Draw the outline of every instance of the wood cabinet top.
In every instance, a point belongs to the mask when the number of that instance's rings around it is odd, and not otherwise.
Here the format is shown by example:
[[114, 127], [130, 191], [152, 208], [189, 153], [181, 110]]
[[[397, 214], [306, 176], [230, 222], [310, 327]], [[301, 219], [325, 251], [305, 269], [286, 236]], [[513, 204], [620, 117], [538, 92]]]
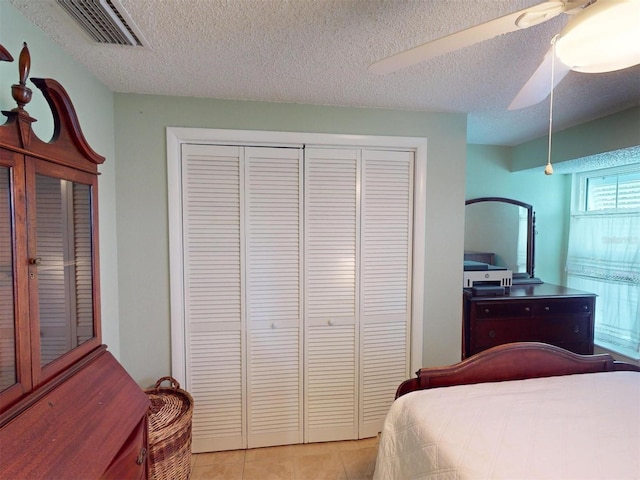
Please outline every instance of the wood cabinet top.
[[510, 301], [521, 299], [559, 298], [586, 297], [595, 297], [596, 294], [582, 291], [558, 285], [546, 283], [538, 284], [516, 285], [511, 287], [509, 294], [497, 296], [474, 296], [470, 289], [464, 289], [465, 298], [472, 301]]

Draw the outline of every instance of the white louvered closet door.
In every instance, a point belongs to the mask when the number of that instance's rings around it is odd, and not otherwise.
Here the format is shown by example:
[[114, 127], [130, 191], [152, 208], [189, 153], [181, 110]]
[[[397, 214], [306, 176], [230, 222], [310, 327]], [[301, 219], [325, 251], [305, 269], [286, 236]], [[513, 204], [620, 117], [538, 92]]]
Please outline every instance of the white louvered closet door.
[[302, 382], [302, 256], [301, 252], [302, 200], [302, 149], [290, 148], [247, 148], [245, 152], [246, 241], [247, 282], [246, 290], [247, 332], [248, 448], [275, 445], [301, 443], [303, 437]]
[[360, 377], [359, 436], [363, 438], [377, 435], [381, 430], [387, 412], [394, 399], [396, 389], [402, 381], [409, 377], [409, 343], [411, 308], [411, 286], [413, 202], [413, 152], [370, 151], [366, 150], [362, 154], [361, 241], [360, 332], [360, 348], [361, 354]]
[[244, 348], [243, 301], [244, 258], [243, 241], [243, 190], [242, 147], [199, 145], [184, 145], [182, 153], [183, 230], [183, 256], [185, 336], [187, 386], [194, 399], [192, 446], [194, 452], [199, 452], [245, 448], [246, 404], [243, 392], [245, 372], [243, 357]]
[[286, 444], [365, 438], [377, 434], [399, 383], [408, 377], [411, 298], [413, 153], [366, 150], [355, 148], [309, 148], [303, 149], [200, 145], [184, 145], [182, 153], [182, 193], [183, 277], [187, 387], [196, 400], [193, 418], [193, 452], [200, 452]]
[[359, 172], [359, 150], [351, 150], [306, 148], [305, 153], [305, 267], [306, 275], [305, 320], [305, 442], [315, 442], [358, 438], [358, 384], [357, 377], [358, 367], [357, 330], [358, 266], [357, 244], [359, 240], [357, 191]]

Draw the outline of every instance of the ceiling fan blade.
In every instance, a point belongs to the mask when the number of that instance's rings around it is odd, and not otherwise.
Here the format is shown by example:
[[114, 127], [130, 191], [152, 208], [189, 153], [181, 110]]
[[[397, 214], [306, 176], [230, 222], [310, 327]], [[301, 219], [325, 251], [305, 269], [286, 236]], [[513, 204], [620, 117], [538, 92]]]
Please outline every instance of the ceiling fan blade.
[[13, 61], [13, 58], [9, 52], [5, 48], [5, 47], [0, 44], [0, 61], [4, 61], [11, 62]]
[[[550, 50], [545, 54], [543, 61], [526, 83], [509, 106], [507, 110], [515, 110], [527, 107], [538, 103], [545, 99], [551, 92], [551, 73], [554, 53], [553, 45]], [[554, 70], [553, 88], [555, 88], [558, 84], [567, 74], [572, 68], [562, 63], [556, 56]]]
[[453, 51], [461, 49], [501, 35], [541, 23], [557, 16], [570, 8], [574, 8], [578, 4], [584, 4], [588, 0], [579, 0], [577, 1], [547, 1], [534, 6], [475, 26], [449, 35], [424, 44], [375, 62], [369, 66], [369, 71], [378, 74], [387, 74]]

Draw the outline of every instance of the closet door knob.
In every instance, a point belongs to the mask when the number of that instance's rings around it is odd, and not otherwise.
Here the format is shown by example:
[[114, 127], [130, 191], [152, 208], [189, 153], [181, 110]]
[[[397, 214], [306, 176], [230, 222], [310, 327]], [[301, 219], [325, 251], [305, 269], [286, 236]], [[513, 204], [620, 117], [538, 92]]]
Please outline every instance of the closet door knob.
[[327, 324], [330, 326], [334, 325], [334, 324], [333, 320], [328, 320]]
[[29, 264], [38, 266], [42, 264], [42, 259], [41, 257], [37, 257], [29, 260]]

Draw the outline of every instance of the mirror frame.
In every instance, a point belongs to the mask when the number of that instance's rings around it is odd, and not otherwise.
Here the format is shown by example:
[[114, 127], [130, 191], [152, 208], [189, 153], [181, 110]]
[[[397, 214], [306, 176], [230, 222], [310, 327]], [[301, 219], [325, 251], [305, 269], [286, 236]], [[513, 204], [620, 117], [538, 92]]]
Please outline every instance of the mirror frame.
[[[530, 278], [534, 278], [535, 260], [535, 214], [532, 205], [513, 199], [501, 197], [479, 197], [481, 198], [470, 199], [465, 201], [465, 206], [482, 202], [498, 202], [507, 203], [525, 208], [527, 211], [527, 240], [526, 247], [527, 251], [526, 266], [526, 275]], [[514, 273], [514, 278], [516, 278], [517, 273]]]

